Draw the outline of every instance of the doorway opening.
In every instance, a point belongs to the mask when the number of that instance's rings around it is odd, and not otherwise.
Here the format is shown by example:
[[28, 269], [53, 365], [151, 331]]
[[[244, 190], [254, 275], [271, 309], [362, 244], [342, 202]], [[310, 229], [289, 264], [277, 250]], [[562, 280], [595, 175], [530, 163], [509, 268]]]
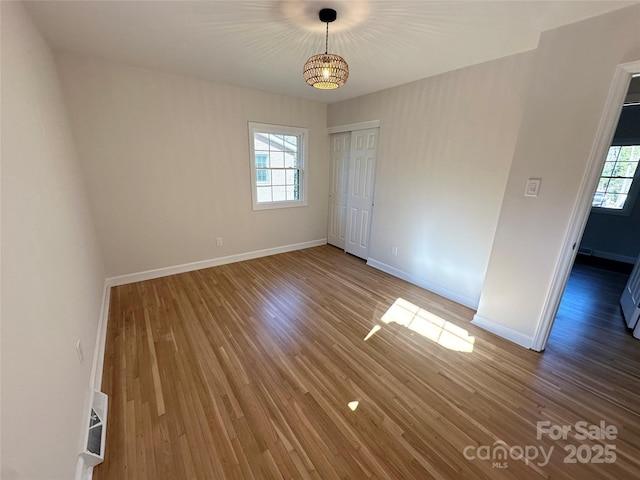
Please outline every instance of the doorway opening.
[[585, 199], [590, 202], [578, 236], [579, 242], [574, 243], [568, 256], [570, 261], [562, 291], [545, 335], [543, 330], [536, 333], [537, 350], [545, 349], [547, 341], [552, 345], [562, 344], [575, 346], [578, 335], [629, 336], [620, 307], [620, 300], [633, 266], [640, 253], [640, 244], [636, 241], [640, 234], [640, 171], [638, 164], [640, 157], [640, 76], [634, 75], [640, 68], [640, 62], [622, 67], [617, 74], [612, 91], [622, 91], [622, 98], [615, 102], [615, 95], [610, 95], [609, 110], [601, 124], [601, 130], [607, 130], [607, 120], [611, 131], [609, 144], [604, 144], [605, 138], [599, 138], [603, 148], [598, 148], [598, 138], [593, 152], [605, 149], [601, 158], [592, 158], [590, 169], [591, 187], [584, 190]]

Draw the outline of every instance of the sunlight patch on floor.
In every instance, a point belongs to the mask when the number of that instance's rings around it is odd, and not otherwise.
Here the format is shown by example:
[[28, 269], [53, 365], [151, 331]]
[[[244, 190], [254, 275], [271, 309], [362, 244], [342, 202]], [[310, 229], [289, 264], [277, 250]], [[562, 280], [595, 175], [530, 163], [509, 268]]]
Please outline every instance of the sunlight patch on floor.
[[[407, 328], [416, 333], [450, 350], [469, 353], [474, 350], [475, 337], [469, 335], [468, 331], [451, 323], [432, 313], [402, 298], [398, 298], [382, 317], [381, 321], [385, 324], [396, 323]], [[378, 332], [383, 326], [375, 325], [364, 339], [366, 341]]]
[[382, 328], [380, 325], [374, 325], [374, 326], [364, 339], [364, 341], [366, 341], [370, 338]]

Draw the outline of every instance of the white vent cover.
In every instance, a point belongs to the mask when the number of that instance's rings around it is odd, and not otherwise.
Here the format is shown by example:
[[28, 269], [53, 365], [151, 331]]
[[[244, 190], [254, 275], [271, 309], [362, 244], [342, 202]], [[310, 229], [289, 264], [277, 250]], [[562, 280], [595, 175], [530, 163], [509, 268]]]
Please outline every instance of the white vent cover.
[[88, 415], [86, 440], [83, 445], [83, 450], [81, 453], [88, 467], [92, 467], [104, 461], [104, 457], [106, 434], [106, 427], [108, 407], [108, 399], [107, 395], [99, 391], [94, 390], [92, 394], [92, 398]]

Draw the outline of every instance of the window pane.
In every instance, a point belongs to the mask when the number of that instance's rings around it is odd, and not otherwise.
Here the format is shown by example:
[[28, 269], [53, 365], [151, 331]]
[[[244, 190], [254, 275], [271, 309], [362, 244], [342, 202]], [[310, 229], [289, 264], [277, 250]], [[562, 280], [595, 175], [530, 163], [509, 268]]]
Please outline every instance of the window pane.
[[629, 161], [617, 162], [614, 172], [615, 172], [615, 176], [633, 178], [638, 164], [637, 162]]
[[270, 156], [271, 168], [283, 168], [284, 166], [284, 152], [271, 152]]
[[257, 170], [256, 173], [256, 181], [259, 183], [269, 183], [269, 170]]
[[598, 184], [597, 188], [597, 192], [606, 192], [608, 184], [609, 184], [610, 178], [601, 178]]
[[606, 160], [607, 162], [616, 161], [620, 152], [621, 147], [610, 147]]
[[624, 205], [627, 195], [619, 194], [607, 193], [604, 197], [603, 205], [602, 206], [607, 208], [614, 209], [623, 209]]
[[297, 175], [297, 170], [287, 170], [286, 173], [286, 184], [289, 185], [293, 185], [296, 183]]
[[270, 143], [270, 150], [273, 151], [283, 151], [284, 147], [284, 135], [271, 134], [269, 135]]
[[298, 192], [298, 188], [296, 186], [290, 185], [286, 187], [286, 192], [287, 200], [298, 200], [299, 198], [297, 192]]
[[297, 151], [298, 141], [298, 137], [296, 136], [284, 136], [285, 145], [285, 149], [288, 151], [293, 151], [293, 152]]
[[601, 207], [603, 203], [604, 199], [604, 193], [600, 192], [596, 192], [593, 199], [592, 206], [597, 207]]
[[255, 133], [254, 136], [254, 151], [263, 150], [269, 151], [268, 135], [267, 134], [259, 133]]
[[285, 201], [286, 199], [286, 194], [285, 187], [283, 186], [274, 186], [273, 189], [273, 200], [274, 202], [279, 201]]
[[275, 185], [285, 185], [285, 170], [272, 170], [272, 184]]
[[285, 155], [285, 165], [283, 165], [287, 168], [294, 168], [298, 167], [297, 160], [297, 154], [295, 153], [286, 152]]
[[625, 161], [629, 161], [631, 157], [632, 148], [627, 146], [623, 146], [625, 147], [618, 147], [620, 148], [620, 152], [617, 161], [620, 162]]
[[609, 183], [607, 190], [607, 193], [620, 193], [627, 194], [631, 186], [632, 180], [630, 179], [612, 178]]
[[269, 166], [268, 163], [268, 153], [262, 152], [256, 152], [255, 157], [255, 164], [257, 168], [265, 168]]
[[617, 164], [614, 162], [606, 162], [603, 169], [601, 176], [604, 177], [613, 175], [614, 168]]
[[271, 202], [272, 200], [272, 192], [271, 188], [273, 187], [268, 187], [258, 186], [257, 189], [257, 201], [258, 203], [267, 202]]

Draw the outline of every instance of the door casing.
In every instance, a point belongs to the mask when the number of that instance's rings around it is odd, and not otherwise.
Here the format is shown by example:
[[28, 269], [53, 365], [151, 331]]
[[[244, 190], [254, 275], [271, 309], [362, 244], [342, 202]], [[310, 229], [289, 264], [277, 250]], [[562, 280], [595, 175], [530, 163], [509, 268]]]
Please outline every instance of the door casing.
[[623, 64], [617, 67], [604, 110], [589, 157], [586, 171], [583, 177], [568, 229], [563, 242], [563, 246], [552, 279], [541, 317], [536, 328], [531, 349], [537, 351], [542, 351], [546, 346], [575, 257], [590, 213], [592, 200], [604, 163], [608, 149], [611, 144], [632, 76], [640, 74], [640, 60]]

